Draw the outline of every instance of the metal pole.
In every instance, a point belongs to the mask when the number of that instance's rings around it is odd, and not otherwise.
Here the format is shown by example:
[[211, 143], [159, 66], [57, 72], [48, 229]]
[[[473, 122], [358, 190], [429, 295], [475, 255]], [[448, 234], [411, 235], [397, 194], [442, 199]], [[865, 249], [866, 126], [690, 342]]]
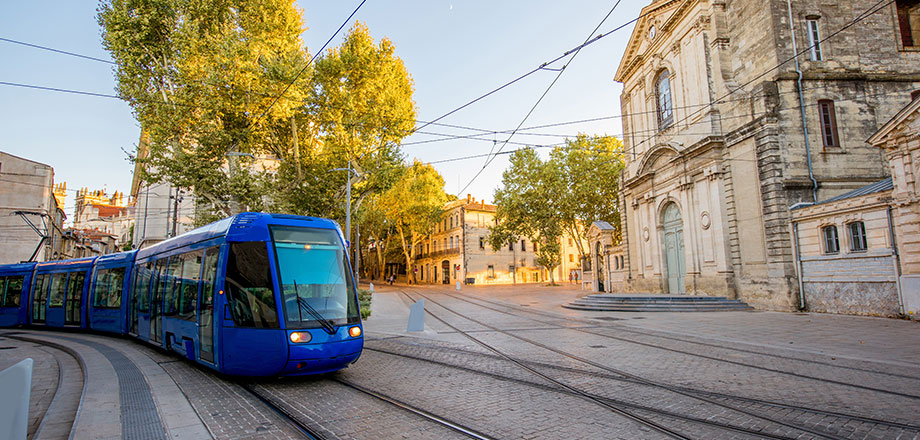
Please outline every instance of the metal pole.
[[360, 284], [359, 283], [360, 265], [360, 258], [361, 260], [360, 252], [361, 248], [360, 243], [360, 225], [358, 223], [355, 227], [356, 231], [356, 246], [354, 246], [355, 250], [355, 274], [354, 276], [356, 285]]
[[346, 240], [351, 240], [350, 230], [351, 224], [351, 164], [349, 160], [347, 169], [348, 173], [348, 177], [346, 192], [346, 228], [345, 232]]

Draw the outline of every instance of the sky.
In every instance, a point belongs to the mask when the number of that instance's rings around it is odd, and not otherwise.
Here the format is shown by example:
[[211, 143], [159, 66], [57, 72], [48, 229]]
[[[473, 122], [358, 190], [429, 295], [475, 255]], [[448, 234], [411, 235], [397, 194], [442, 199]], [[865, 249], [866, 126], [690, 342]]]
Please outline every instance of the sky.
[[[618, 1], [614, 0], [490, 0], [367, 0], [344, 30], [329, 45], [338, 46], [355, 19], [366, 23], [375, 39], [390, 38], [415, 83], [414, 99], [420, 121], [431, 121], [515, 79], [583, 43]], [[619, 95], [623, 87], [612, 80], [633, 27], [628, 26], [547, 67], [558, 68], [568, 62], [564, 72], [544, 69], [437, 122], [503, 133], [482, 135], [477, 139], [434, 140], [483, 132], [432, 125], [403, 140], [406, 158], [430, 162], [444, 176], [447, 193], [491, 201], [507, 164], [507, 155], [499, 155], [483, 169], [487, 158], [453, 159], [498, 151], [513, 129], [523, 122], [524, 130], [512, 137], [503, 152], [529, 145], [552, 145], [579, 134], [619, 136], [621, 132]], [[81, 187], [129, 192], [133, 168], [126, 155], [136, 149], [140, 130], [128, 104], [117, 99], [64, 93], [0, 84], [0, 151], [50, 165], [55, 169], [55, 183], [67, 181], [66, 213], [72, 216], [75, 191]], [[0, 6], [0, 37], [111, 61], [101, 44], [100, 29], [95, 18], [97, 2], [90, 0], [39, 0], [24, 2], [5, 1]], [[12, 83], [115, 95], [113, 65], [0, 41], [0, 83]], [[307, 28], [302, 37], [311, 55], [318, 51], [359, 4], [360, 0], [298, 0]], [[647, 1], [623, 0], [594, 34], [605, 33], [636, 18]], [[605, 117], [598, 121], [537, 129], [526, 128]], [[547, 93], [526, 120], [526, 116], [543, 94]]]

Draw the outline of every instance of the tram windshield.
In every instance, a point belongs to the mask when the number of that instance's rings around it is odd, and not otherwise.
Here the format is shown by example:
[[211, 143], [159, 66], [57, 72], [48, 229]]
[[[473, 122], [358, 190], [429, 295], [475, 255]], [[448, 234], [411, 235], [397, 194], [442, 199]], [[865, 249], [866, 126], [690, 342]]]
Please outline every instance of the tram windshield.
[[273, 226], [271, 230], [278, 264], [278, 270], [282, 288], [286, 325], [288, 329], [307, 328], [323, 328], [330, 333], [334, 333], [334, 326], [359, 322], [357, 299], [353, 289], [352, 279], [349, 275], [344, 251], [336, 231], [325, 229]]

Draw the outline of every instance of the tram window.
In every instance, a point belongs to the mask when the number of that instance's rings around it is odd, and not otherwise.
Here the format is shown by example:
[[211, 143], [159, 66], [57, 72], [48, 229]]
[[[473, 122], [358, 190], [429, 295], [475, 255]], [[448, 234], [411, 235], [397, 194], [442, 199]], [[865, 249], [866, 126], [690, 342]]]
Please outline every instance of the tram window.
[[53, 274], [51, 280], [51, 288], [48, 300], [48, 307], [62, 307], [63, 305], [66, 289], [67, 273], [59, 273], [57, 274]]
[[214, 247], [207, 250], [203, 261], [204, 269], [202, 279], [201, 302], [201, 311], [213, 309], [213, 293], [215, 288], [215, 284], [217, 268], [217, 264], [219, 253], [219, 248]]
[[149, 310], [149, 291], [148, 289], [150, 284], [153, 264], [152, 262], [147, 262], [144, 266], [136, 265], [134, 271], [135, 281], [133, 290], [137, 303], [137, 310], [141, 312], [145, 312]]
[[0, 278], [0, 307], [19, 307], [24, 280], [24, 276], [12, 276], [10, 277], [4, 277]]
[[180, 295], [178, 299], [179, 304], [178, 311], [181, 318], [188, 320], [197, 320], [195, 315], [203, 254], [202, 250], [181, 255], [182, 265], [181, 278], [177, 280], [177, 285], [181, 283]]
[[226, 273], [226, 289], [233, 319], [235, 324], [240, 327], [273, 328], [279, 328], [266, 243], [262, 242], [231, 243]]
[[95, 287], [93, 291], [93, 307], [98, 308], [120, 308], [125, 272], [125, 268], [115, 268], [111, 269], [97, 270]]
[[167, 267], [165, 278], [165, 305], [163, 314], [168, 316], [177, 314], [178, 309], [179, 290], [180, 284], [178, 281], [181, 275], [181, 256], [171, 256], [169, 260]]

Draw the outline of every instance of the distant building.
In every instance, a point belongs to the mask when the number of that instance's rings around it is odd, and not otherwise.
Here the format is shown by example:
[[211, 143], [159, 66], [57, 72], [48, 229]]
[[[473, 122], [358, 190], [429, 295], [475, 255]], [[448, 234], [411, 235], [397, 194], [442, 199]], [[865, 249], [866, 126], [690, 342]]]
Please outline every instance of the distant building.
[[[181, 234], [194, 228], [195, 200], [190, 190], [177, 187], [167, 182], [144, 182], [141, 178], [143, 164], [136, 162], [131, 189], [131, 197], [135, 202], [135, 225], [133, 239], [134, 248], [143, 248], [164, 240], [170, 237]], [[149, 153], [146, 135], [142, 132], [137, 151], [137, 157], [141, 159], [146, 158]]]
[[0, 244], [0, 264], [18, 263], [24, 261], [46, 261], [56, 259], [59, 255], [62, 245], [63, 223], [66, 218], [63, 208], [66, 184], [54, 185], [54, 169], [48, 165], [0, 152]]
[[[536, 263], [536, 252], [540, 244], [521, 236], [494, 252], [488, 241], [489, 227], [495, 225], [495, 215], [497, 207], [475, 199], [468, 195], [466, 199], [452, 201], [445, 206], [441, 221], [437, 224], [431, 235], [416, 243], [416, 257], [411, 269], [420, 284], [453, 284], [458, 281], [469, 284], [483, 285], [496, 284], [539, 283], [550, 281], [548, 271]], [[578, 265], [568, 264], [564, 268], [560, 265], [556, 269], [555, 281], [560, 282], [569, 280], [567, 269], [576, 269]], [[563, 249], [572, 250], [564, 245], [569, 242], [566, 236], [563, 240]]]
[[84, 230], [72, 228], [66, 228], [62, 238], [62, 249], [60, 255], [60, 259], [74, 259], [88, 257], [95, 257], [120, 251], [121, 247], [117, 245], [117, 236], [97, 230], [90, 229]]
[[119, 250], [131, 245], [133, 238], [131, 234], [131, 229], [135, 223], [135, 209], [132, 203], [126, 203], [123, 193], [117, 191], [110, 197], [103, 190], [89, 191], [84, 188], [77, 192], [75, 202], [73, 228], [77, 230], [96, 231], [116, 237], [115, 247]]

